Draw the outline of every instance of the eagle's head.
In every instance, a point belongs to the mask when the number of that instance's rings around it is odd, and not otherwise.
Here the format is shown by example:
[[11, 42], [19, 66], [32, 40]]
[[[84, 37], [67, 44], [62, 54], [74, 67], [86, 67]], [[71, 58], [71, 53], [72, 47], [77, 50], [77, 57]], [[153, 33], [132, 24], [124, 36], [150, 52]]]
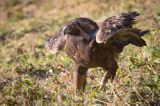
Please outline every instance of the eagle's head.
[[47, 40], [45, 45], [46, 49], [48, 49], [51, 53], [55, 54], [59, 51], [64, 49], [66, 44], [67, 36], [65, 35], [77, 36], [81, 35], [85, 36], [86, 34], [86, 36], [91, 35], [98, 29], [98, 25], [96, 24], [97, 23], [87, 18], [85, 18], [79, 17], [81, 18], [76, 18], [72, 20], [67, 22], [64, 27], [60, 29], [56, 34], [55, 32], [55, 35], [48, 40]]
[[63, 31], [64, 35], [67, 35], [68, 34], [72, 36], [72, 35], [77, 36], [80, 34], [80, 29], [77, 21], [71, 21], [71, 22], [64, 26]]
[[67, 24], [66, 25], [63, 30], [64, 31], [64, 35], [67, 34], [72, 35], [76, 35], [74, 36], [80, 35], [80, 34], [83, 30], [86, 34], [91, 35], [98, 29], [98, 25], [96, 24], [97, 23], [87, 18], [79, 17], [81, 18], [76, 18], [72, 21]]

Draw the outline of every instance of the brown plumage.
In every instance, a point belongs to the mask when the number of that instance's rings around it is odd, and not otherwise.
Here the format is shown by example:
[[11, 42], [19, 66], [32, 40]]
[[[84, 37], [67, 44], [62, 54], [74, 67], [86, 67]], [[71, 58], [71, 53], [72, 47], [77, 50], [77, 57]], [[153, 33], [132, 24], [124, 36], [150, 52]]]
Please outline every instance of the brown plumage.
[[[142, 31], [136, 28], [133, 28], [132, 26], [135, 20], [135, 17], [139, 15], [137, 12], [132, 12], [130, 13], [125, 13], [115, 16], [108, 18], [102, 22], [101, 26], [97, 27], [99, 26], [93, 21], [87, 18], [77, 18], [71, 21], [70, 21], [60, 30], [61, 34], [56, 35], [47, 42], [46, 46], [51, 51], [59, 45], [61, 46], [62, 44], [58, 44], [61, 39], [63, 38], [63, 49], [65, 46], [65, 49], [68, 55], [75, 61], [74, 82], [75, 90], [82, 89], [84, 89], [86, 84], [86, 73], [89, 67], [90, 68], [97, 67], [101, 67], [105, 70], [105, 74], [103, 79], [102, 81], [102, 85], [103, 85], [110, 79], [114, 80], [113, 79], [116, 74], [116, 71], [118, 67], [117, 61], [118, 55], [122, 52], [124, 47], [129, 44], [133, 44], [133, 45], [141, 47], [147, 44], [146, 43], [141, 37], [142, 36], [148, 32], [149, 31]], [[52, 40], [56, 38], [56, 39], [59, 38], [60, 40]], [[56, 49], [59, 50], [61, 49]]]

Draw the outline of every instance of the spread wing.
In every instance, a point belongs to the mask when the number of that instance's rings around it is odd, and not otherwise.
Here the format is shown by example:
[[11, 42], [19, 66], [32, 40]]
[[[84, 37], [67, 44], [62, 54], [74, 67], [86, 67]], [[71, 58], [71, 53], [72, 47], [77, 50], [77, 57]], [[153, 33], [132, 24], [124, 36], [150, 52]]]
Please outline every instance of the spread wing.
[[55, 54], [59, 51], [63, 50], [64, 46], [65, 48], [66, 38], [63, 33], [63, 29], [62, 27], [59, 31], [54, 34], [51, 38], [47, 40], [45, 44], [45, 48], [51, 52], [51, 53]]
[[137, 46], [142, 46], [146, 45], [145, 41], [140, 37], [148, 32], [149, 31], [142, 31], [136, 28], [133, 28], [132, 26], [135, 22], [135, 17], [136, 17], [140, 14], [136, 12], [131, 12], [129, 13], [123, 13], [119, 15], [108, 18], [102, 23], [98, 31], [97, 32], [96, 37], [96, 41], [97, 43], [101, 43], [105, 45], [109, 44], [107, 43], [112, 43], [118, 47], [123, 47], [128, 44], [131, 43]]
[[111, 18], [108, 18], [105, 20], [104, 21], [101, 25], [97, 33], [96, 37], [96, 41], [99, 43], [106, 43], [109, 38], [115, 35], [112, 33], [114, 33], [123, 28], [131, 28], [133, 24], [135, 21], [134, 22], [135, 18], [135, 17], [139, 15], [137, 12], [132, 12], [130, 13], [123, 13], [119, 15], [110, 17]]

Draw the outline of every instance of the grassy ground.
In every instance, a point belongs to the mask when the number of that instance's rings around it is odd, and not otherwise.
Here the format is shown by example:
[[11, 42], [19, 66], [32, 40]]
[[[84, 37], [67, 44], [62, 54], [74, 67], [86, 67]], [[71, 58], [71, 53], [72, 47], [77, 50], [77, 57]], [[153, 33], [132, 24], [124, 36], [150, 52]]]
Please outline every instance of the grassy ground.
[[[106, 105], [110, 106], [114, 105], [119, 106], [127, 105], [152, 106], [160, 106], [160, 9], [159, 7], [160, 1], [158, 0], [87, 0], [29, 0], [1, 0], [0, 3], [0, 105], [5, 106], [22, 105], [26, 106], [30, 105], [43, 106], [60, 105], [65, 106], [76, 105], [80, 106], [82, 105], [89, 106], [93, 105], [97, 106]], [[84, 93], [76, 96], [73, 94], [72, 81], [73, 61], [63, 52], [56, 56], [49, 53], [44, 47], [45, 40], [56, 32], [67, 20], [81, 16], [91, 18], [99, 22], [108, 17], [121, 12], [128, 12], [131, 11], [137, 11], [141, 13], [141, 15], [138, 19], [137, 27], [144, 29], [149, 29], [152, 31], [144, 37], [147, 43], [147, 47], [140, 48], [130, 45], [126, 47], [123, 53], [122, 53], [118, 62], [120, 66], [116, 77], [114, 83], [108, 83], [105, 90], [100, 90], [94, 88], [100, 81], [102, 79], [103, 73], [102, 69], [90, 69], [88, 75], [88, 84]]]

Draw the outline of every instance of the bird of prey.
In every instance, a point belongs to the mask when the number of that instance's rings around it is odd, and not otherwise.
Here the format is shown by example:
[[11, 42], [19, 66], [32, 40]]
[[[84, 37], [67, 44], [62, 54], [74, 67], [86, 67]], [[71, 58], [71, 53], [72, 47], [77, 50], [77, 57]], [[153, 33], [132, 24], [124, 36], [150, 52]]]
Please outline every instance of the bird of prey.
[[129, 44], [132, 44], [136, 46], [141, 47], [146, 45], [146, 43], [141, 37], [150, 31], [147, 30], [143, 31], [137, 28], [134, 28], [133, 25], [135, 22], [135, 18], [140, 14], [136, 12], [131, 12], [129, 13], [122, 13], [118, 15], [110, 17], [104, 20], [101, 25], [98, 26], [97, 23], [87, 18], [76, 18], [68, 22], [50, 39], [46, 42], [46, 48], [50, 50], [52, 53], [56, 53], [61, 50], [65, 49], [65, 50], [69, 57], [71, 57], [75, 62], [75, 68], [73, 78], [74, 85], [75, 91], [80, 90], [80, 89], [84, 90], [86, 85], [86, 78], [87, 70], [90, 68], [101, 67], [103, 68], [105, 72], [104, 77], [102, 80], [101, 86], [105, 85], [105, 84], [109, 79], [113, 80], [116, 74], [116, 71], [118, 67], [117, 60], [119, 55], [123, 50], [124, 47]]

